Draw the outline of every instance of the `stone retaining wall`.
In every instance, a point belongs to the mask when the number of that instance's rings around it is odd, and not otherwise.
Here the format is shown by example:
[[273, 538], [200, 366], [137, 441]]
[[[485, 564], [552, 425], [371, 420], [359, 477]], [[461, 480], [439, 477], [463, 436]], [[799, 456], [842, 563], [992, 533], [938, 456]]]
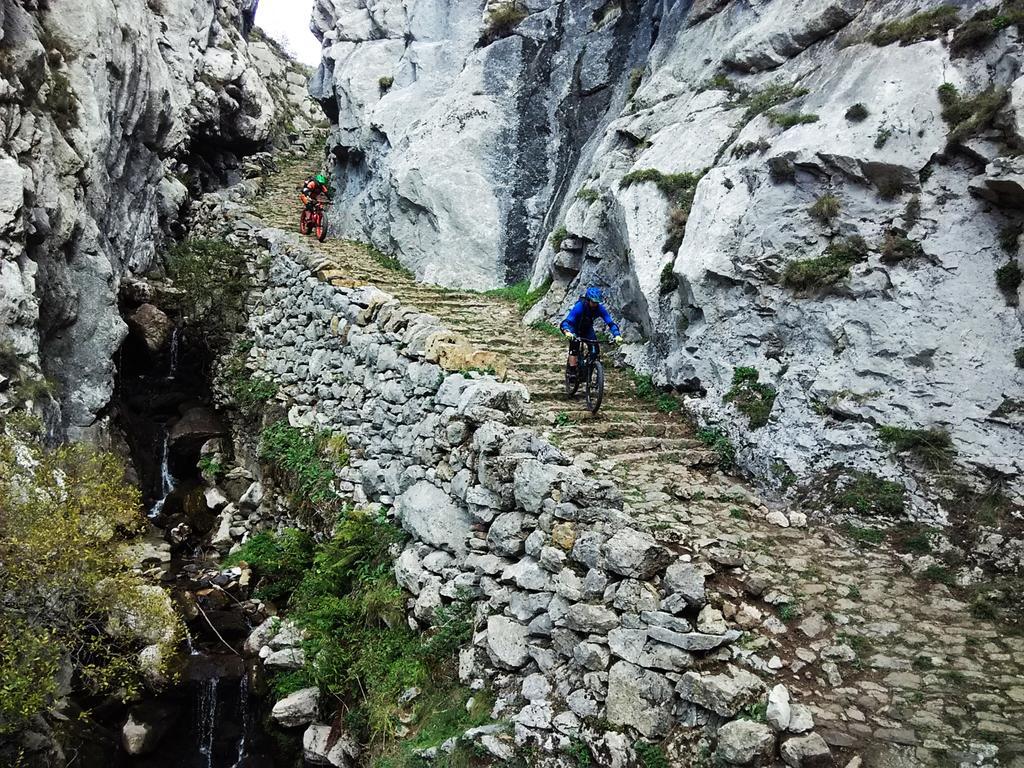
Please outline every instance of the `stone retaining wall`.
[[[267, 285], [253, 303], [250, 327], [253, 346], [247, 362], [256, 375], [277, 382], [292, 425], [346, 434], [352, 454], [341, 485], [357, 503], [384, 503], [411, 538], [394, 563], [397, 580], [410, 594], [410, 622], [427, 627], [443, 605], [467, 597], [476, 601], [476, 630], [471, 645], [460, 652], [459, 677], [474, 689], [489, 684], [498, 695], [494, 715], [511, 724], [509, 730], [477, 735], [496, 758], [508, 759], [518, 747], [535, 746], [555, 754], [582, 738], [604, 766], [632, 765], [634, 738], [661, 739], [680, 724], [712, 727], [685, 730], [688, 755], [699, 749], [695, 742], [747, 707], [764, 702], [769, 689], [757, 675], [739, 667], [748, 655], [732, 645], [741, 637], [705, 599], [705, 579], [714, 573], [714, 565], [693, 562], [683, 547], [674, 552], [628, 522], [619, 489], [518, 423], [529, 406], [529, 392], [520, 384], [457, 369], [486, 359], [432, 316], [403, 305], [375, 287], [352, 287], [294, 235], [255, 227], [240, 214], [231, 225], [234, 237], [270, 251]], [[774, 721], [721, 730], [717, 746], [706, 736], [705, 749], [716, 748], [732, 765], [752, 764], [775, 752], [777, 737], [813, 728], [809, 714], [778, 685], [772, 693]], [[823, 740], [805, 736], [807, 751], [828, 753]], [[791, 753], [805, 743], [790, 735]], [[717, 554], [727, 567], [729, 552]]]

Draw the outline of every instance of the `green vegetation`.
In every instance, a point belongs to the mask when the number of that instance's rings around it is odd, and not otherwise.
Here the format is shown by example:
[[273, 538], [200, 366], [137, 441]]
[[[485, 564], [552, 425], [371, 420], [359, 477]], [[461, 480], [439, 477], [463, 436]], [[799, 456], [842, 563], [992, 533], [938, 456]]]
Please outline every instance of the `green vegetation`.
[[17, 408], [21, 408], [30, 403], [38, 404], [43, 401], [52, 399], [56, 388], [53, 382], [32, 372], [22, 355], [17, 354], [9, 343], [0, 343], [0, 374], [8, 379], [9, 385], [8, 395], [11, 403]]
[[999, 237], [1000, 246], [1006, 251], [1010, 253], [1016, 253], [1018, 249], [1018, 241], [1020, 236], [1024, 230], [1024, 225], [1018, 223], [1007, 225], [1000, 230]]
[[717, 73], [703, 85], [701, 91], [712, 90], [722, 90], [734, 96], [741, 96], [745, 94], [744, 89], [733, 82], [728, 76], [723, 73]]
[[630, 70], [627, 97], [627, 101], [631, 101], [637, 92], [642, 82], [644, 74], [644, 68], [638, 67]]
[[620, 187], [625, 188], [640, 183], [654, 183], [670, 203], [669, 220], [667, 227], [668, 237], [663, 247], [663, 252], [676, 252], [683, 241], [688, 218], [693, 202], [697, 186], [704, 173], [689, 173], [665, 174], [655, 169], [640, 169], [627, 174], [620, 180]]
[[229, 556], [225, 561], [226, 566], [247, 563], [257, 575], [254, 594], [258, 599], [276, 602], [289, 597], [300, 584], [305, 573], [313, 565], [314, 543], [309, 533], [294, 528], [289, 528], [278, 533], [260, 532], [248, 539], [235, 554]]
[[578, 768], [589, 768], [592, 764], [592, 756], [589, 748], [583, 740], [577, 738], [572, 740], [564, 750], [565, 754], [573, 761]]
[[674, 271], [674, 261], [671, 260], [665, 264], [660, 274], [659, 285], [659, 291], [662, 296], [667, 295], [675, 291], [679, 286], [679, 280]]
[[197, 466], [203, 476], [211, 478], [219, 478], [223, 473], [223, 467], [219, 459], [212, 455], [208, 454], [200, 457]]
[[743, 118], [743, 125], [757, 116], [774, 108], [808, 93], [807, 89], [797, 87], [788, 83], [774, 82], [757, 91], [742, 94], [739, 104], [746, 108]]
[[670, 393], [660, 390], [654, 383], [652, 378], [648, 375], [641, 374], [631, 370], [630, 373], [637, 396], [654, 404], [659, 411], [669, 413], [680, 410], [681, 406], [678, 400]]
[[808, 292], [827, 289], [848, 279], [851, 266], [867, 259], [867, 244], [861, 236], [853, 236], [832, 242], [820, 257], [793, 261], [786, 265], [782, 277], [782, 284], [791, 289], [802, 292]]
[[996, 283], [1000, 290], [1009, 295], [1014, 295], [1021, 284], [1024, 275], [1017, 261], [1012, 261], [995, 270]]
[[889, 230], [884, 237], [880, 250], [880, 258], [882, 262], [893, 264], [915, 258], [920, 258], [926, 256], [920, 243], [907, 237], [900, 230]]
[[879, 128], [874, 141], [874, 146], [877, 150], [883, 148], [892, 134], [892, 129], [885, 126]]
[[933, 468], [943, 467], [949, 464], [955, 453], [950, 436], [944, 429], [912, 429], [885, 425], [877, 427], [878, 437], [898, 453], [909, 452]]
[[796, 112], [790, 112], [772, 111], [768, 113], [769, 121], [774, 124], [786, 129], [799, 125], [818, 122], [820, 118], [817, 114], [812, 114]]
[[[165, 675], [180, 634], [180, 624], [164, 591], [131, 572], [121, 548], [144, 528], [138, 491], [126, 482], [124, 466], [114, 457], [76, 444], [49, 450], [34, 441], [21, 442], [0, 433], [0, 647], [0, 736], [20, 730], [32, 718], [48, 709], [59, 691], [58, 670], [69, 661], [74, 689], [94, 697], [112, 696], [125, 701], [140, 692], [145, 674]], [[157, 645], [162, 661], [143, 669], [138, 652], [146, 645]]]
[[960, 142], [977, 134], [989, 127], [1008, 96], [1006, 89], [993, 86], [972, 96], [963, 96], [952, 83], [947, 82], [938, 87], [938, 95], [942, 110], [942, 117], [949, 126], [948, 141], [952, 143]]
[[748, 418], [750, 429], [757, 429], [767, 424], [777, 393], [774, 387], [767, 384], [759, 383], [759, 372], [753, 367], [735, 367], [731, 388], [723, 397], [723, 402], [733, 402], [738, 410]]
[[583, 187], [576, 194], [577, 199], [580, 199], [592, 204], [600, 198], [600, 193], [595, 189], [588, 187]]
[[343, 435], [332, 435], [328, 431], [312, 434], [289, 425], [287, 421], [281, 420], [268, 425], [260, 435], [260, 458], [269, 463], [274, 475], [290, 493], [294, 503], [305, 511], [332, 509], [338, 506], [338, 500], [333, 487], [335, 476], [334, 466], [344, 466], [348, 459], [347, 448]]
[[953, 57], [965, 55], [971, 51], [981, 49], [988, 45], [1000, 31], [1014, 25], [1018, 26], [1024, 23], [1024, 8], [1019, 0], [1003, 3], [999, 8], [988, 8], [975, 13], [970, 19], [956, 28], [950, 46], [950, 50]]
[[516, 27], [530, 14], [514, 0], [510, 0], [493, 6], [487, 14], [487, 38], [492, 41], [511, 35]]
[[906, 18], [888, 22], [877, 27], [869, 37], [870, 42], [878, 46], [883, 46], [898, 42], [902, 45], [906, 45], [926, 40], [931, 40], [944, 36], [947, 31], [958, 24], [957, 7], [950, 5], [943, 5], [936, 8], [918, 13]]
[[736, 449], [726, 433], [721, 429], [714, 427], [706, 427], [697, 431], [697, 438], [716, 453], [722, 466], [728, 468], [734, 464], [736, 456]]
[[[427, 635], [416, 635], [405, 622], [405, 595], [395, 581], [389, 549], [403, 540], [404, 534], [384, 519], [354, 510], [339, 520], [331, 538], [313, 550], [311, 559], [303, 546], [284, 571], [292, 591], [288, 604], [290, 618], [307, 633], [303, 646], [307, 662], [301, 670], [273, 681], [279, 691], [312, 684], [339, 702], [346, 713], [346, 724], [370, 750], [368, 764], [408, 768], [418, 765], [412, 750], [434, 746], [488, 720], [491, 702], [486, 693], [477, 693], [468, 712], [465, 705], [470, 693], [453, 682], [456, 650], [470, 638], [472, 605], [461, 600], [437, 611], [434, 629]], [[281, 579], [277, 549], [272, 549], [270, 558], [250, 560], [260, 586]], [[402, 691], [415, 686], [423, 693], [404, 707], [397, 702]], [[411, 732], [400, 741], [396, 738], [405, 723]]]
[[503, 288], [486, 291], [485, 295], [511, 301], [515, 303], [521, 313], [525, 314], [546, 294], [551, 284], [550, 278], [537, 288], [533, 290], [530, 289], [529, 281], [523, 281]]
[[637, 740], [633, 746], [641, 768], [670, 768], [670, 764], [660, 745]]
[[533, 329], [555, 338], [562, 338], [564, 334], [562, 332], [558, 327], [547, 321], [536, 321], [531, 326]]
[[370, 244], [364, 244], [367, 254], [375, 263], [384, 268], [410, 279], [414, 278], [413, 274], [395, 255], [387, 255], [383, 253]]
[[855, 122], [861, 122], [869, 116], [869, 112], [866, 106], [862, 103], [858, 102], [850, 106], [846, 112], [845, 117], [848, 121]]
[[64, 72], [55, 71], [51, 73], [51, 80], [44, 104], [45, 110], [50, 113], [59, 129], [64, 133], [77, 126], [79, 122], [79, 113], [78, 100], [74, 92], [68, 77]]
[[829, 223], [839, 214], [841, 207], [840, 201], [835, 195], [828, 193], [818, 197], [815, 202], [808, 210], [809, 214], [824, 223]]
[[900, 552], [921, 555], [929, 554], [933, 549], [931, 539], [933, 532], [929, 527], [918, 523], [905, 522], [897, 525], [890, 532], [890, 539], [895, 549]]
[[571, 416], [566, 412], [559, 412], [556, 417], [555, 422], [557, 426], [567, 426], [572, 424], [573, 420]]
[[223, 357], [218, 377], [243, 416], [253, 419], [261, 412], [265, 404], [276, 396], [278, 389], [277, 383], [259, 377], [253, 376], [246, 363], [248, 355], [253, 346], [252, 340], [247, 339], [237, 343], [231, 354]]
[[201, 341], [211, 353], [218, 353], [226, 347], [232, 333], [244, 322], [244, 301], [251, 288], [251, 280], [247, 267], [247, 254], [223, 241], [208, 239], [193, 239], [178, 244], [168, 253], [167, 264], [168, 274], [180, 292], [177, 307], [189, 323], [202, 327]]
[[778, 615], [780, 620], [787, 623], [798, 617], [800, 614], [799, 606], [789, 602], [778, 605]]
[[756, 153], [762, 153], [766, 151], [770, 148], [770, 144], [765, 138], [761, 137], [755, 141], [748, 141], [734, 146], [731, 154], [735, 157], [746, 157]]
[[392, 87], [394, 83], [394, 76], [381, 76], [378, 80], [378, 86], [380, 91], [385, 92], [389, 91]]
[[935, 564], [927, 567], [918, 577], [923, 580], [951, 586], [955, 584], [955, 574], [948, 566]]
[[557, 252], [561, 250], [561, 247], [564, 241], [569, 235], [568, 231], [564, 225], [554, 229], [549, 238], [549, 242], [553, 250]]
[[876, 186], [882, 199], [891, 200], [896, 199], [906, 191], [905, 183], [898, 176], [892, 175], [886, 175], [876, 180]]
[[874, 546], [879, 544], [885, 540], [885, 531], [877, 528], [858, 526], [849, 522], [845, 522], [840, 529], [856, 542], [860, 545], [867, 545]]
[[833, 503], [838, 509], [852, 511], [862, 515], [878, 514], [892, 516], [901, 515], [905, 506], [903, 486], [895, 482], [884, 480], [871, 473], [858, 471], [849, 471], [835, 478], [834, 492], [832, 496]]

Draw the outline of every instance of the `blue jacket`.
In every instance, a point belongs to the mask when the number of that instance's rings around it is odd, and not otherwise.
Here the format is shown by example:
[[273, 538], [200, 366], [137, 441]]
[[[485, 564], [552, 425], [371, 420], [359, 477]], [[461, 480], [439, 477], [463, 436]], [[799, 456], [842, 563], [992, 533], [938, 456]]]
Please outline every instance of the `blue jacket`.
[[620, 336], [620, 330], [603, 304], [599, 304], [596, 308], [591, 308], [587, 301], [581, 298], [570, 310], [560, 325], [560, 329], [564, 331], [569, 330], [585, 340], [596, 340], [596, 335], [593, 326], [594, 321], [599, 317], [604, 321], [613, 337]]

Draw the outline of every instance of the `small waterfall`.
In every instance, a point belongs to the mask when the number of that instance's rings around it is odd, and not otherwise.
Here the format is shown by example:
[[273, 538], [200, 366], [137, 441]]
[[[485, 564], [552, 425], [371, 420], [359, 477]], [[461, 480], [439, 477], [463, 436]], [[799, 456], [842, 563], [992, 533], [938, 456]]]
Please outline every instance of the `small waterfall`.
[[181, 339], [181, 327], [176, 325], [173, 330], [170, 346], [169, 357], [169, 365], [166, 379], [170, 381], [175, 379], [178, 371]]
[[218, 678], [214, 677], [201, 682], [196, 709], [196, 728], [198, 751], [201, 758], [199, 765], [203, 768], [213, 768], [213, 751], [214, 735], [216, 728], [218, 699], [217, 692]]
[[247, 749], [250, 736], [250, 730], [253, 724], [249, 706], [249, 685], [248, 674], [243, 674], [240, 681], [239, 700], [239, 714], [241, 725], [241, 731], [239, 740], [236, 760], [232, 768], [237, 768], [247, 756]]
[[161, 485], [160, 492], [161, 496], [154, 504], [148, 515], [151, 519], [156, 517], [162, 512], [166, 499], [174, 489], [176, 482], [169, 468], [169, 459], [170, 455], [169, 444], [169, 434], [165, 428], [161, 451], [160, 474], [160, 481]]

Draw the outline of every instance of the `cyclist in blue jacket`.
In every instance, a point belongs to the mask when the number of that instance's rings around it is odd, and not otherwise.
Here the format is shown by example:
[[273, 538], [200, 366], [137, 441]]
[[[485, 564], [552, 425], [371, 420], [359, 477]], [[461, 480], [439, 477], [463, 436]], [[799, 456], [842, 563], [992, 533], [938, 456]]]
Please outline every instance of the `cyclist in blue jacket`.
[[570, 310], [561, 324], [560, 329], [570, 341], [569, 362], [570, 375], [574, 376], [582, 341], [597, 341], [593, 325], [598, 316], [604, 321], [615, 343], [621, 343], [622, 339], [620, 330], [603, 304], [601, 289], [592, 285]]

